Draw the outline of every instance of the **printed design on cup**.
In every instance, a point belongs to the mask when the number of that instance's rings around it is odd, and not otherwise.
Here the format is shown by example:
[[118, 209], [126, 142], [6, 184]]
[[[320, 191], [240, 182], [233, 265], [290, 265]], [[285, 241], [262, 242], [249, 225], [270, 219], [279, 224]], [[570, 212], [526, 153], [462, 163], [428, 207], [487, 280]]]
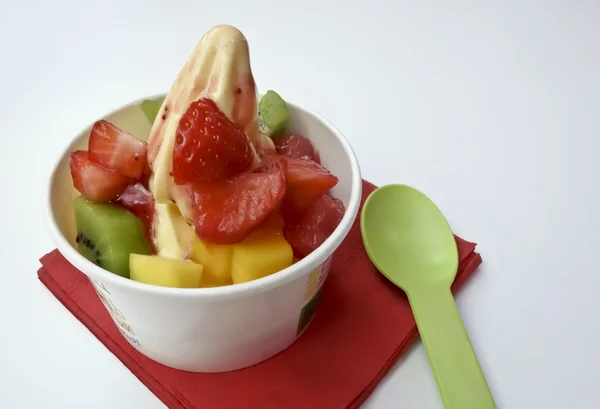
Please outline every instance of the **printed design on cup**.
[[321, 290], [320, 287], [317, 291], [307, 304], [301, 310], [298, 324], [296, 336], [300, 335], [308, 325], [313, 317], [321, 294]]
[[111, 295], [107, 288], [104, 285], [104, 284], [92, 279], [92, 284], [102, 303], [103, 303], [122, 335], [132, 343], [140, 347], [141, 345], [130, 325], [126, 322], [126, 318], [120, 310], [116, 308], [111, 299]]
[[304, 298], [306, 300], [310, 300], [322, 285], [325, 279], [329, 269], [329, 262], [330, 258], [325, 261], [325, 262], [314, 269], [310, 274], [308, 280]]
[[308, 301], [301, 310], [297, 330], [297, 335], [298, 337], [310, 322], [314, 315], [320, 297], [322, 286], [328, 274], [331, 267], [331, 256], [324, 263], [313, 270], [309, 276], [305, 293], [305, 300], [309, 300]]
[[321, 266], [319, 266], [311, 272], [308, 278], [307, 285], [304, 297], [305, 300], [309, 300], [315, 293], [316, 292], [319, 279], [320, 278]]

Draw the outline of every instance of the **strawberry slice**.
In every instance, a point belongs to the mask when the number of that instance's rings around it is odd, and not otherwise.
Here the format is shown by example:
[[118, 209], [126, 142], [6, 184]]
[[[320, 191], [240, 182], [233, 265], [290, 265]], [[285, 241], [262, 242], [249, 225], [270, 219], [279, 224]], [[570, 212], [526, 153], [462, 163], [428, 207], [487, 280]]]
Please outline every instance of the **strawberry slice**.
[[286, 193], [281, 206], [282, 214], [287, 221], [297, 220], [309, 206], [311, 206], [316, 200], [335, 186], [338, 182], [338, 178], [330, 173], [327, 169], [314, 161], [285, 156], [277, 154], [275, 155], [269, 155], [263, 158], [263, 166], [267, 166], [276, 161], [284, 160], [286, 163]]
[[70, 168], [74, 186], [83, 196], [92, 201], [101, 202], [111, 201], [117, 198], [131, 181], [130, 179], [114, 170], [105, 168], [89, 160], [87, 151], [83, 150], [79, 150], [71, 153], [70, 158]]
[[291, 157], [286, 157], [287, 167], [286, 180], [287, 184], [286, 193], [282, 206], [282, 210], [285, 218], [295, 217], [299, 215], [319, 198], [335, 186], [338, 182], [338, 178], [330, 173], [326, 168], [311, 160], [298, 159]]
[[338, 199], [327, 195], [323, 195], [309, 207], [298, 222], [286, 225], [284, 228], [284, 236], [291, 246], [295, 256], [301, 259], [309, 254], [320, 246], [333, 232], [342, 220], [345, 209], [343, 203]]
[[141, 219], [145, 227], [146, 235], [154, 247], [153, 222], [155, 210], [155, 202], [152, 195], [141, 182], [136, 184], [127, 186], [125, 190], [120, 194], [115, 203], [128, 210]]
[[172, 174], [176, 184], [199, 183], [208, 183], [233, 177], [248, 169], [252, 164], [254, 159], [252, 147], [244, 131], [226, 117], [212, 100], [205, 98], [191, 103], [178, 125], [173, 151], [173, 169]]
[[93, 126], [90, 135], [88, 148], [90, 160], [106, 168], [114, 170], [130, 178], [138, 180], [142, 175], [147, 165], [147, 144], [105, 120], [99, 120]]
[[150, 178], [152, 177], [152, 172], [151, 167], [147, 166], [139, 180], [139, 181], [143, 186], [144, 188], [149, 189]]
[[195, 212], [195, 232], [201, 238], [218, 244], [231, 244], [241, 240], [269, 216], [278, 205], [285, 193], [285, 161], [275, 161], [252, 173], [243, 173], [230, 179], [209, 184], [196, 184], [191, 187], [191, 194]]
[[298, 133], [288, 133], [275, 140], [275, 147], [277, 152], [283, 155], [294, 158], [312, 160], [320, 164], [320, 158], [318, 152], [313, 146], [309, 139]]

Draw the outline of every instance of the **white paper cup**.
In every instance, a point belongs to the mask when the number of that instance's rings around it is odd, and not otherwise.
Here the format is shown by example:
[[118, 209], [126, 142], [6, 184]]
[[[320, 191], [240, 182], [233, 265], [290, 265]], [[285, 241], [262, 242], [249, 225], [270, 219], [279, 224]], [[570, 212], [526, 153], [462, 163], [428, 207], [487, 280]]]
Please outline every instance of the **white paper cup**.
[[[339, 180], [332, 193], [346, 205], [346, 212], [340, 224], [324, 244], [304, 259], [277, 273], [251, 282], [224, 287], [191, 289], [166, 288], [136, 282], [113, 274], [93, 264], [78, 253], [75, 246], [76, 236], [72, 200], [79, 193], [73, 188], [69, 168], [69, 153], [76, 149], [86, 149], [91, 125], [77, 136], [55, 165], [48, 184], [46, 216], [51, 236], [62, 255], [89, 278], [121, 333], [133, 347], [148, 357], [169, 367], [196, 372], [224, 372], [243, 368], [262, 362], [289, 347], [300, 335], [312, 318], [321, 287], [328, 274], [331, 256], [348, 233], [356, 217], [360, 203], [362, 185], [358, 162], [347, 140], [328, 122], [318, 114], [289, 102], [291, 129], [309, 137], [320, 153], [322, 162]], [[108, 114], [103, 118], [141, 139], [147, 139], [151, 126], [141, 110], [139, 100]]]

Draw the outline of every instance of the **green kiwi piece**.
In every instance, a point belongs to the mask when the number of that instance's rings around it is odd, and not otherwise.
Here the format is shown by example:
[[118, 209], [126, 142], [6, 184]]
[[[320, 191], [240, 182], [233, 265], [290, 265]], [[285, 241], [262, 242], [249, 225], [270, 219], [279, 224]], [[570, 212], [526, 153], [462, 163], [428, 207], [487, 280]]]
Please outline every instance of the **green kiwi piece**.
[[162, 105], [164, 98], [158, 98], [160, 99], [148, 100], [144, 100], [141, 104], [141, 108], [143, 112], [152, 125], [153, 124], [158, 113]]
[[76, 239], [79, 253], [89, 260], [101, 267], [111, 272], [129, 279], [129, 258], [131, 253], [142, 254], [151, 254], [151, 248], [145, 233], [144, 226], [141, 220], [133, 214], [125, 209], [109, 203], [93, 203], [80, 196], [73, 200], [77, 235]]
[[258, 119], [261, 132], [273, 139], [275, 139], [283, 133], [287, 125], [289, 114], [287, 106], [284, 100], [275, 92], [269, 89], [259, 102], [259, 108]]

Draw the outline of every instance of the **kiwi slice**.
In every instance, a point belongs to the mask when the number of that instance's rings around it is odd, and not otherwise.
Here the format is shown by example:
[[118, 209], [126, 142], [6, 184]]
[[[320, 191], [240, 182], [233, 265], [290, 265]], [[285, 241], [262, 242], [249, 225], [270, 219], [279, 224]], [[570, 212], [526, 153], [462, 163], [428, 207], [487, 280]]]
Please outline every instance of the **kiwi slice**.
[[261, 132], [268, 136], [273, 140], [282, 134], [287, 126], [289, 114], [287, 106], [284, 100], [275, 92], [269, 89], [259, 102], [259, 108], [258, 119], [261, 130]]
[[152, 125], [154, 123], [155, 119], [158, 114], [164, 100], [164, 98], [158, 98], [160, 99], [148, 100], [144, 100], [141, 104], [141, 108], [143, 112]]
[[115, 205], [107, 203], [93, 203], [80, 196], [73, 200], [77, 234], [76, 241], [80, 254], [99, 266], [118, 275], [129, 278], [129, 258], [131, 253], [142, 254], [146, 255], [151, 253], [151, 248], [145, 233], [143, 222], [129, 211]]

